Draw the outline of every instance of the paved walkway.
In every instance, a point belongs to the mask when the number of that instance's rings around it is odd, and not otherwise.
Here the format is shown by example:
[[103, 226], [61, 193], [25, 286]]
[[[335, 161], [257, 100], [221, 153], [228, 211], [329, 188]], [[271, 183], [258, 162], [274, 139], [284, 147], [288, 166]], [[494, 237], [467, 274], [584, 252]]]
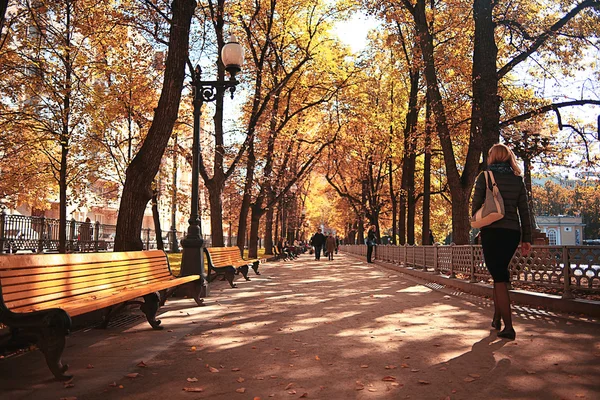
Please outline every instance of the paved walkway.
[[491, 301], [437, 287], [375, 264], [367, 265], [364, 260], [339, 254], [334, 261], [314, 261], [306, 254], [296, 261], [263, 263], [261, 276], [251, 275], [253, 281], [238, 280], [239, 289], [230, 289], [222, 282], [217, 282], [205, 307], [196, 307], [191, 299], [170, 300], [161, 316], [165, 330], [153, 332], [147, 323], [141, 322], [126, 327], [75, 332], [69, 337], [64, 356], [75, 376], [71, 388], [53, 380], [38, 350], [0, 361], [0, 399], [11, 399], [188, 399], [395, 399], [600, 399], [600, 324], [519, 309], [515, 321], [517, 341], [499, 341], [491, 327]]

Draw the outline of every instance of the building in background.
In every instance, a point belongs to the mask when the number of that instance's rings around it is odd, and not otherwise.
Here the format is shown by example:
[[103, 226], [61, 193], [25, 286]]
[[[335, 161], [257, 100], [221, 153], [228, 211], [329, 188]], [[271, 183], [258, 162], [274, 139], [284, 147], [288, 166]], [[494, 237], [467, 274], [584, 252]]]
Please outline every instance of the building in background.
[[568, 216], [560, 215], [558, 216], [536, 216], [535, 219], [540, 230], [547, 235], [549, 245], [582, 245], [584, 239], [583, 234], [585, 225], [582, 220], [582, 216]]

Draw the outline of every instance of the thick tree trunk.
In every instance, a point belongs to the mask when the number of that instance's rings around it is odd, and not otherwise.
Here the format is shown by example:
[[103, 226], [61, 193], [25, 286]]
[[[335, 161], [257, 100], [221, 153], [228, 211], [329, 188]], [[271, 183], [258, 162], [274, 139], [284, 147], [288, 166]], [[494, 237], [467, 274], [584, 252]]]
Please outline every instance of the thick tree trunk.
[[172, 4], [172, 20], [163, 86], [161, 94], [152, 124], [143, 145], [127, 169], [126, 178], [119, 210], [115, 241], [115, 251], [142, 250], [143, 246], [140, 235], [145, 209], [152, 196], [151, 184], [160, 166], [161, 160], [175, 122], [177, 118], [185, 74], [185, 68], [188, 52], [190, 23], [196, 6], [195, 0], [174, 0]]
[[59, 242], [58, 249], [59, 253], [63, 254], [67, 252], [66, 243], [67, 205], [67, 190], [68, 182], [67, 178], [68, 162], [68, 157], [70, 141], [70, 117], [71, 95], [72, 78], [71, 49], [71, 16], [72, 6], [70, 1], [65, 2], [65, 24], [64, 63], [65, 69], [64, 86], [65, 94], [63, 100], [63, 110], [62, 131], [60, 135], [61, 158], [59, 176]]
[[211, 181], [205, 183], [208, 190], [209, 204], [211, 216], [211, 229], [212, 247], [224, 247], [223, 221], [222, 212], [223, 208], [222, 201], [222, 194], [225, 180], [222, 180], [222, 184], [218, 182], [214, 177]]
[[152, 199], [152, 211], [155, 235], [157, 245], [157, 249], [164, 250], [164, 244], [162, 238], [162, 231], [160, 223], [160, 216], [158, 208], [158, 191], [154, 188]]
[[498, 95], [498, 76], [496, 62], [498, 54], [494, 33], [495, 25], [493, 21], [493, 0], [474, 0], [474, 9], [475, 32], [474, 41], [473, 64], [472, 76], [473, 88], [472, 122], [471, 129], [472, 135], [479, 133], [483, 138], [482, 148], [484, 161], [487, 161], [487, 152], [492, 145], [499, 142], [500, 132], [499, 124], [500, 120], [500, 103]]
[[[265, 227], [265, 231], [264, 246], [266, 255], [273, 255], [273, 248], [274, 240], [273, 233], [274, 211], [274, 207], [269, 207], [266, 211]], [[271, 202], [273, 195], [271, 190], [269, 197]]]
[[248, 250], [249, 248], [248, 258], [252, 259], [258, 257], [258, 244], [259, 234], [260, 220], [265, 211], [262, 208], [262, 204], [254, 204], [251, 208], [252, 212], [251, 215], [250, 238], [249, 236]]

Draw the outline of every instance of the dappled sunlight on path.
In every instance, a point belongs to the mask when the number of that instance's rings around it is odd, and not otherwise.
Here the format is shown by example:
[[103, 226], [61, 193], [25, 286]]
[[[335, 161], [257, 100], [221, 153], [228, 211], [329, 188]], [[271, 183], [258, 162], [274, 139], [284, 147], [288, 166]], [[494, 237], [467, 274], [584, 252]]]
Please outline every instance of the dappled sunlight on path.
[[[144, 375], [133, 380], [118, 376], [105, 378], [124, 384], [120, 394], [130, 399], [146, 399], [158, 395], [186, 399], [209, 399], [298, 398], [305, 394], [308, 399], [483, 399], [594, 398], [599, 394], [600, 352], [598, 325], [545, 316], [529, 319], [528, 314], [515, 317], [517, 338], [515, 342], [499, 341], [490, 327], [491, 308], [489, 300], [468, 296], [455, 296], [388, 269], [340, 254], [334, 261], [315, 261], [305, 255], [294, 261], [265, 263], [261, 267], [262, 276], [250, 275], [251, 281], [238, 280], [238, 289], [232, 289], [224, 282], [215, 282], [204, 307], [190, 307], [190, 300], [182, 299], [169, 301], [161, 318], [166, 329], [162, 332], [149, 332], [142, 323], [115, 336], [105, 336], [101, 342], [123, 343], [123, 338], [152, 338], [152, 357], [143, 358], [147, 368], [136, 368], [137, 358], [129, 358], [129, 372], [140, 372]], [[83, 398], [100, 399], [115, 388], [102, 387], [100, 391], [87, 393]], [[203, 392], [185, 393], [184, 387], [202, 388]], [[187, 377], [199, 380], [190, 384]]]

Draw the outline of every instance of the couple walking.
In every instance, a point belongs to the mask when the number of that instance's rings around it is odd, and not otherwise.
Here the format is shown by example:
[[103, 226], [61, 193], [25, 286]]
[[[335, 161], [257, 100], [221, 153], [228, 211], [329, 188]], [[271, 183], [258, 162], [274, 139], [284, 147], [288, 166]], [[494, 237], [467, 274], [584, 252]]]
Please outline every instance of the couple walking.
[[335, 251], [336, 247], [336, 239], [331, 232], [326, 238], [323, 234], [321, 229], [318, 229], [316, 233], [311, 237], [310, 243], [315, 249], [315, 260], [320, 260], [321, 252], [323, 249], [326, 256], [327, 255], [329, 260], [333, 260], [333, 255]]

